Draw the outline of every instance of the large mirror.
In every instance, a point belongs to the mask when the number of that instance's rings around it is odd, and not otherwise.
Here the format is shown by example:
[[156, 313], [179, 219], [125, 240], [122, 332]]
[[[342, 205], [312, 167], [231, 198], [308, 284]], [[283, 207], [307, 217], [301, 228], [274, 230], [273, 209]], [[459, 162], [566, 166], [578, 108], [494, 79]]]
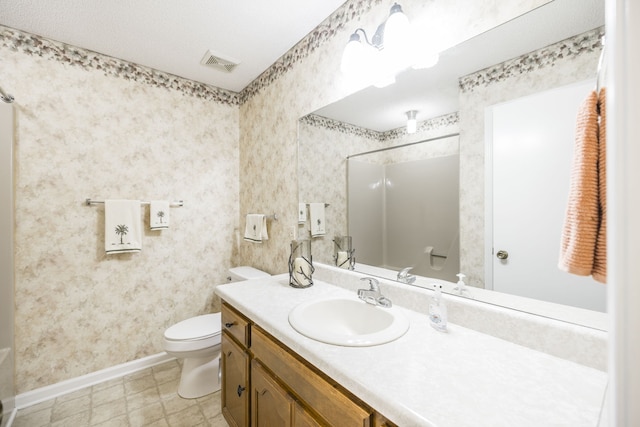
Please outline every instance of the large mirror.
[[[420, 285], [422, 276], [456, 282], [455, 273], [464, 272], [473, 298], [601, 329], [605, 328], [606, 287], [588, 278], [570, 276], [557, 268], [557, 255], [568, 186], [573, 138], [540, 136], [550, 142], [546, 152], [538, 153], [538, 164], [531, 156], [529, 137], [539, 128], [550, 129], [561, 123], [571, 131], [575, 126], [575, 114], [581, 101], [596, 84], [604, 30], [604, 0], [556, 0], [441, 53], [439, 63], [431, 69], [408, 70], [398, 75], [395, 84], [382, 88], [370, 87], [299, 119], [299, 198], [302, 203], [326, 202], [326, 237], [312, 239], [314, 260], [333, 265], [333, 236], [360, 233], [372, 235], [381, 230], [361, 231], [355, 230], [375, 216], [386, 217], [382, 241], [400, 240], [417, 249], [398, 260], [398, 250], [383, 245], [381, 258], [372, 261], [366, 254], [372, 244], [354, 239], [356, 270], [392, 278], [404, 267], [414, 267]], [[388, 207], [377, 209], [367, 206], [360, 212], [354, 202], [365, 190], [361, 186], [356, 195], [348, 193], [348, 175], [356, 170], [349, 162], [366, 159], [365, 153], [386, 153], [365, 163], [390, 165], [408, 171], [419, 150], [439, 153], [430, 157], [455, 156], [459, 172], [459, 188], [451, 190], [457, 199], [458, 235], [435, 245], [434, 240], [413, 242], [411, 237], [396, 237], [403, 225], [388, 214]], [[498, 187], [506, 183], [534, 182], [537, 186], [545, 175], [558, 195], [536, 194], [536, 190]], [[514, 230], [533, 230], [533, 234], [505, 244], [498, 237], [502, 232], [515, 237]], [[406, 133], [407, 111], [417, 110], [417, 132]], [[392, 147], [404, 147], [402, 160], [389, 160]], [[404, 212], [423, 208], [406, 201], [394, 206]], [[526, 216], [503, 208], [516, 205], [535, 215]], [[372, 179], [368, 185], [389, 183], [383, 172], [382, 178]], [[553, 249], [538, 249], [537, 240], [545, 240]], [[543, 223], [546, 215], [561, 225]], [[508, 253], [507, 259], [495, 257], [497, 252]], [[431, 272], [422, 270], [423, 265], [434, 267]], [[416, 187], [426, 179], [415, 178]], [[498, 145], [503, 140], [517, 143]], [[516, 152], [522, 163], [514, 162]], [[513, 269], [523, 263], [525, 270]], [[510, 128], [521, 133], [515, 137]], [[555, 164], [547, 160], [559, 158]]]

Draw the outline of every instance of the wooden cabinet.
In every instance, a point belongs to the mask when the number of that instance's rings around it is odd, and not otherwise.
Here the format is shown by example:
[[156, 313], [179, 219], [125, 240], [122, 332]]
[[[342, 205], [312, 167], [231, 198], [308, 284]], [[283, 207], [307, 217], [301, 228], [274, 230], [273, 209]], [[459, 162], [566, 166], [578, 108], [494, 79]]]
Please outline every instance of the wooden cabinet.
[[222, 308], [221, 315], [221, 330], [232, 337], [241, 345], [246, 348], [248, 348], [250, 344], [250, 324], [249, 320], [229, 306], [225, 304]]
[[374, 413], [374, 418], [373, 427], [397, 427], [396, 425], [385, 418], [385, 417], [378, 413]]
[[231, 426], [246, 427], [279, 426], [310, 427], [331, 426], [350, 427], [396, 427], [392, 423], [288, 348], [227, 304], [223, 302], [222, 315], [222, 364], [223, 370], [222, 407], [225, 418]]
[[307, 409], [300, 404], [297, 401], [294, 405], [293, 422], [294, 427], [322, 427], [323, 425], [315, 418], [312, 415]]
[[329, 425], [342, 426], [369, 426], [372, 411], [363, 404], [350, 395], [337, 384], [315, 370], [287, 348], [275, 340], [258, 327], [253, 327], [252, 332], [252, 346], [251, 350], [254, 358], [260, 361], [297, 396]]
[[223, 334], [221, 339], [222, 367], [223, 371], [222, 382], [222, 411], [229, 424], [233, 427], [243, 427], [248, 426], [249, 416], [249, 388], [250, 384], [249, 377], [250, 356], [245, 350], [225, 334]]
[[222, 329], [221, 345], [222, 379], [222, 388], [221, 397], [222, 411], [225, 418], [231, 427], [245, 427], [249, 425], [250, 416], [249, 412], [250, 408], [250, 356], [247, 349], [249, 342], [249, 321], [238, 313], [227, 306], [223, 306], [221, 315]]
[[288, 427], [292, 426], [292, 420], [294, 404], [293, 399], [284, 388], [277, 383], [265, 370], [260, 363], [254, 360], [251, 364], [251, 379], [252, 383], [251, 390], [251, 423], [252, 427], [275, 426]]

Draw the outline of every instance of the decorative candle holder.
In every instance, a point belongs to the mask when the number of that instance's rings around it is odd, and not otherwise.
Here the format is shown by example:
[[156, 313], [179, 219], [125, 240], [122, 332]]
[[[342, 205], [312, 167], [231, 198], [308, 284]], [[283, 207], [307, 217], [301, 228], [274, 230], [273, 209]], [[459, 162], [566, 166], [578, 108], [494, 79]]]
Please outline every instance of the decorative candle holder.
[[293, 240], [291, 243], [291, 251], [289, 259], [289, 285], [296, 288], [306, 288], [313, 285], [312, 275], [315, 270], [312, 263], [311, 244], [310, 240]]
[[333, 242], [334, 240], [334, 260], [337, 267], [346, 269], [353, 270], [355, 265], [355, 257], [354, 255], [355, 249], [352, 248], [352, 236], [335, 236]]

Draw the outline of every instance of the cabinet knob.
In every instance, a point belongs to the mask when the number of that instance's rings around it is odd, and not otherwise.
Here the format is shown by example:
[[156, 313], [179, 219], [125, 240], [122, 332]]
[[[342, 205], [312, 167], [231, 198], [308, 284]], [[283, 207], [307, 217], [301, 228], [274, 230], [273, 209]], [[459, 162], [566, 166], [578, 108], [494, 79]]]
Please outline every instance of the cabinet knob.
[[236, 322], [226, 322], [225, 325], [226, 328], [230, 328], [236, 324]]
[[242, 385], [238, 385], [237, 391], [238, 397], [241, 397], [242, 393], [246, 390], [246, 388], [241, 386]]

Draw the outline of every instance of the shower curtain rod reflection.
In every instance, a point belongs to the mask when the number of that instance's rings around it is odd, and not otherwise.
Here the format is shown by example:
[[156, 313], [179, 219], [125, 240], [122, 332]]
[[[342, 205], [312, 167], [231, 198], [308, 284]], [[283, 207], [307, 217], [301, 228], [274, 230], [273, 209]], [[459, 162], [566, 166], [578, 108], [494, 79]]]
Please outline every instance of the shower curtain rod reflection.
[[14, 101], [14, 97], [12, 95], [8, 94], [0, 87], [0, 98], [3, 102], [7, 103], [11, 103]]
[[369, 154], [401, 148], [410, 146], [426, 142], [429, 142], [447, 138], [457, 136], [459, 136], [459, 133], [453, 133], [445, 135], [436, 137], [418, 141], [405, 144], [397, 145], [369, 151], [350, 155], [345, 158], [348, 159]]

